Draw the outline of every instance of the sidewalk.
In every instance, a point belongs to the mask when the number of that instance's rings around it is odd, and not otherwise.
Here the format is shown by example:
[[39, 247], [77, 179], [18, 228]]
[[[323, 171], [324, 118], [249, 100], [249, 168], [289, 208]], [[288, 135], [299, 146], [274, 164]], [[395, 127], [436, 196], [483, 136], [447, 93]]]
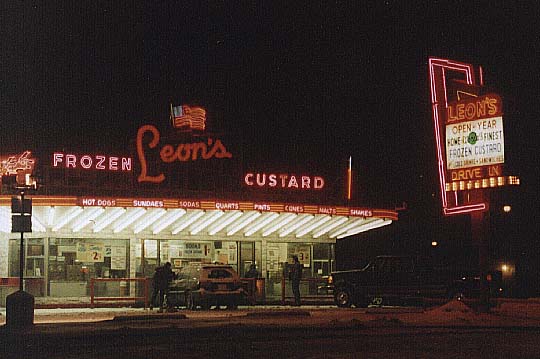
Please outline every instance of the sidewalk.
[[[196, 311], [180, 310], [174, 313], [159, 313], [140, 308], [90, 308], [34, 309], [34, 330], [40, 331], [39, 327], [47, 327], [47, 330], [69, 326], [77, 327], [83, 324], [86, 331], [92, 328], [108, 330], [120, 327], [158, 327], [170, 325], [172, 321], [175, 326], [198, 327], [206, 327], [243, 324], [255, 325], [304, 326], [355, 326], [360, 325], [368, 327], [391, 326], [472, 327], [507, 327], [540, 328], [540, 298], [531, 300], [508, 300], [502, 301], [488, 313], [477, 313], [460, 301], [452, 301], [443, 305], [426, 309], [415, 307], [370, 307], [366, 309], [346, 309], [329, 306], [308, 305], [299, 307], [273, 305], [259, 306], [242, 306], [237, 310], [222, 310]], [[5, 324], [5, 308], [0, 308], [0, 325]], [[0, 330], [5, 329], [3, 325]]]

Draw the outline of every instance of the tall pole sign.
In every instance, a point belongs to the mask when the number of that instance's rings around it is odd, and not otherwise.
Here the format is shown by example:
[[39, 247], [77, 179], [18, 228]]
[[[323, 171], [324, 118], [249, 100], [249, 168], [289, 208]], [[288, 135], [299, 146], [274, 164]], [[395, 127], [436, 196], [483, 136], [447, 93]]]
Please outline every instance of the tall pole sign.
[[442, 206], [444, 215], [470, 214], [472, 240], [478, 247], [478, 257], [481, 276], [481, 302], [485, 310], [489, 310], [488, 261], [489, 189], [500, 186], [520, 184], [517, 176], [505, 176], [503, 170], [505, 155], [502, 100], [497, 94], [486, 93], [484, 89], [483, 72], [481, 66], [475, 70], [473, 65], [440, 58], [429, 58], [429, 68], [432, 110], [436, 142], [439, 179]]

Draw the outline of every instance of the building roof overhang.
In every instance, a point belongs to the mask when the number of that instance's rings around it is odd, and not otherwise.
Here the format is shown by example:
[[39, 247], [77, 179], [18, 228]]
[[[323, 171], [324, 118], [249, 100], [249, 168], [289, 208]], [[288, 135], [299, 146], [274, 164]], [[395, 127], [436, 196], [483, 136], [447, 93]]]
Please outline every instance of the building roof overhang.
[[[125, 198], [28, 195], [33, 200], [32, 229], [34, 235], [51, 235], [94, 238], [176, 238], [197, 240], [213, 238], [217, 240], [272, 239], [311, 241], [334, 241], [387, 225], [398, 219], [398, 213], [394, 210], [339, 206], [261, 202], [209, 200], [197, 200], [173, 198]], [[0, 232], [11, 233], [11, 196], [0, 196]]]

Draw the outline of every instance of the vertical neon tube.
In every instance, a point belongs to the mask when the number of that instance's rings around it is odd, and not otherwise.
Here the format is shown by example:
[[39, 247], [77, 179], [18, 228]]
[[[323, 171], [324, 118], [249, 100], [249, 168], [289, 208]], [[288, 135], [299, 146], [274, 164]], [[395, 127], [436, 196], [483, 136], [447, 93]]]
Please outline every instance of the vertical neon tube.
[[350, 156], [349, 159], [349, 164], [347, 174], [347, 199], [350, 200], [351, 200], [352, 196], [352, 156]]

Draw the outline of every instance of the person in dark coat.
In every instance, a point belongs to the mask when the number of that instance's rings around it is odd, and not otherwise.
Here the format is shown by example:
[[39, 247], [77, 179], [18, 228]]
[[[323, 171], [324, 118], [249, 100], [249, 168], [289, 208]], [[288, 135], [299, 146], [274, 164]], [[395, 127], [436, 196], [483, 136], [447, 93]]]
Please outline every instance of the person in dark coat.
[[289, 279], [291, 280], [292, 289], [294, 296], [294, 305], [299, 307], [301, 303], [300, 298], [300, 291], [299, 287], [302, 276], [303, 265], [299, 261], [297, 255], [292, 255], [293, 263], [290, 267], [289, 275]]
[[249, 270], [246, 272], [244, 277], [247, 278], [258, 278], [259, 276], [259, 274], [256, 268], [256, 266], [255, 264], [251, 264]]
[[[167, 294], [170, 283], [174, 277], [174, 273], [172, 271], [170, 262], [167, 262], [164, 266], [156, 268], [153, 278], [153, 293], [151, 301], [151, 309], [154, 304], [158, 304], [159, 308], [158, 312], [162, 312], [165, 298]], [[157, 298], [160, 300], [156, 303]]]

